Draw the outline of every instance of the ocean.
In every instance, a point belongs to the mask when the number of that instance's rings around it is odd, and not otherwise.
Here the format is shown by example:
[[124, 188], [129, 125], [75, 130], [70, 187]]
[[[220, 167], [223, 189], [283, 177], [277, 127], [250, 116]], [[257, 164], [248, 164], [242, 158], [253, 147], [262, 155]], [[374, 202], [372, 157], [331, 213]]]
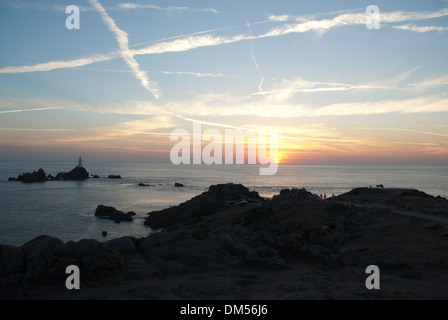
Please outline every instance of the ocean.
[[[448, 197], [448, 166], [351, 166], [347, 165], [329, 166], [295, 165], [279, 165], [277, 174], [272, 176], [259, 176], [259, 165], [181, 165], [145, 163], [114, 163], [84, 162], [83, 164], [89, 173], [99, 175], [99, 179], [90, 179], [83, 181], [53, 181], [27, 184], [15, 181], [8, 181], [8, 177], [16, 177], [23, 172], [32, 172], [42, 167], [47, 174], [55, 176], [60, 172], [68, 172], [76, 166], [76, 162], [0, 162], [0, 244], [19, 246], [39, 235], [45, 234], [59, 238], [64, 241], [92, 238], [103, 241], [124, 236], [144, 237], [155, 231], [143, 224], [148, 212], [159, 210], [180, 204], [207, 190], [210, 185], [222, 183], [240, 183], [266, 197], [271, 197], [285, 188], [304, 188], [313, 193], [329, 197], [333, 194], [338, 195], [357, 187], [373, 187], [379, 184], [390, 187], [415, 188], [434, 196]], [[132, 211], [137, 212], [133, 222], [124, 222], [117, 224], [110, 220], [103, 219], [93, 216], [99, 204], [110, 206], [125, 212]], [[121, 175], [122, 179], [107, 179], [108, 175]], [[176, 182], [183, 183], [185, 187], [173, 187]], [[107, 237], [102, 237], [102, 231], [108, 231]], [[148, 187], [140, 187], [138, 183], [146, 183]]]

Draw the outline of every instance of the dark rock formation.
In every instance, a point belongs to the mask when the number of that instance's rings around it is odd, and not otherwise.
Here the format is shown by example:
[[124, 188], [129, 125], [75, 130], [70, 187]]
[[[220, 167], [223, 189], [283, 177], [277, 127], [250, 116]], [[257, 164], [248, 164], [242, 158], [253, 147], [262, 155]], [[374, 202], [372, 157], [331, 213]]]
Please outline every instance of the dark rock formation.
[[109, 174], [108, 179], [121, 179], [121, 176], [119, 175], [110, 175]]
[[285, 189], [281, 190], [279, 195], [274, 195], [273, 200], [285, 199], [296, 198], [302, 200], [321, 200], [319, 196], [311, 193], [306, 190], [303, 188], [301, 189], [294, 188], [290, 189]]
[[45, 172], [42, 168], [32, 173], [24, 173], [20, 175], [16, 178], [9, 178], [8, 181], [21, 181], [25, 183], [39, 182], [61, 180], [84, 180], [89, 178], [89, 174], [85, 168], [81, 167], [76, 167], [67, 173], [63, 172], [57, 174], [56, 177], [52, 176], [51, 174], [47, 176]]
[[176, 182], [174, 186], [177, 187], [184, 187], [184, 184]]
[[60, 177], [60, 174], [57, 175], [63, 180], [84, 180], [89, 178], [89, 174], [85, 168], [83, 167], [76, 167], [67, 173], [63, 173]]
[[104, 279], [120, 272], [123, 267], [122, 254], [116, 250], [112, 249], [106, 245], [101, 243], [96, 240], [81, 240], [77, 242], [71, 241], [64, 243], [59, 239], [45, 235], [41, 235], [19, 247], [0, 245], [0, 257], [2, 257], [2, 262], [0, 265], [0, 288], [10, 288], [19, 285], [23, 287], [37, 287], [43, 284], [49, 284], [53, 283], [64, 284], [67, 276], [65, 272], [67, 266], [71, 265], [75, 265], [79, 267], [83, 276], [80, 281], [93, 281], [96, 279]]
[[150, 186], [150, 185], [143, 183], [139, 183], [138, 187], [139, 186], [142, 187], [146, 187]]
[[99, 205], [96, 210], [95, 212], [95, 216], [102, 218], [109, 219], [113, 220], [114, 222], [118, 223], [122, 221], [133, 221], [133, 220], [132, 216], [135, 215], [135, 212], [131, 212], [125, 213], [114, 208], [109, 206]]
[[169, 225], [182, 222], [194, 217], [201, 217], [206, 215], [224, 210], [229, 208], [229, 204], [227, 202], [231, 200], [238, 201], [246, 200], [246, 204], [248, 204], [248, 200], [263, 200], [256, 191], [249, 191], [249, 189], [240, 184], [229, 183], [210, 186], [208, 191], [201, 194], [178, 206], [159, 211], [148, 213], [149, 217], [145, 218], [145, 224], [155, 228], [163, 228]]
[[[443, 221], [435, 224], [415, 217], [397, 214], [385, 207], [384, 196], [391, 207], [402, 200], [425, 199], [425, 206], [444, 210], [448, 201], [422, 195], [414, 192], [402, 196], [403, 190], [379, 189], [374, 202], [365, 207], [358, 207], [354, 201], [364, 201], [365, 191], [341, 197], [346, 200], [316, 201], [307, 192], [283, 191], [276, 200], [265, 200], [243, 186], [230, 184], [213, 186], [206, 192], [176, 207], [150, 214], [150, 225], [161, 225], [165, 229], [142, 238], [124, 237], [103, 242], [91, 239], [64, 242], [48, 236], [40, 236], [20, 247], [0, 245], [0, 298], [13, 299], [172, 299], [253, 299], [257, 300], [338, 299], [379, 299], [383, 300], [404, 299], [445, 299], [448, 293], [447, 228]], [[64, 284], [67, 277], [65, 271], [66, 265], [78, 265], [81, 272], [81, 290], [66, 290]], [[381, 271], [381, 290], [368, 290], [365, 286], [368, 265], [377, 265]], [[246, 201], [246, 206], [228, 205], [229, 200], [236, 203]], [[105, 211], [118, 211], [104, 207]]]
[[[47, 181], [47, 177], [45, 172], [41, 167], [39, 170], [35, 171], [32, 173], [24, 173], [20, 175], [15, 179], [17, 181], [21, 181], [25, 183], [40, 182], [42, 182]], [[14, 180], [10, 180], [10, 181], [14, 181]]]
[[94, 179], [98, 179], [101, 178], [97, 175], [93, 175], [92, 178]]

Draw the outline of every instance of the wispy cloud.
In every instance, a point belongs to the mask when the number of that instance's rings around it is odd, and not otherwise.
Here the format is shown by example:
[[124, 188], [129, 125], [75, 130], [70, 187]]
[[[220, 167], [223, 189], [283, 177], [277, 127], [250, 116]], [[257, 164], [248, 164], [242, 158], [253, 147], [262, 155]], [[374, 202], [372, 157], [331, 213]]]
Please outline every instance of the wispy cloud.
[[[132, 3], [126, 2], [128, 3], [120, 3], [114, 6], [106, 7], [107, 10], [125, 10], [148, 9], [158, 10], [165, 11], [189, 11], [204, 12], [219, 13], [219, 11], [215, 9], [211, 8], [203, 8], [195, 7], [177, 6], [163, 7], [155, 5], [149, 4], [144, 4]], [[6, 6], [11, 8], [33, 10], [46, 11], [65, 12], [66, 6], [59, 4], [54, 4], [42, 3], [35, 1], [11, 0], [0, 0], [0, 5]], [[92, 7], [80, 5], [76, 4], [81, 12], [96, 10]]]
[[[0, 69], [0, 73], [17, 73], [55, 70], [53, 69], [80, 67], [94, 63], [114, 59], [121, 56], [128, 64], [135, 74], [150, 91], [154, 91], [154, 95], [159, 95], [156, 85], [150, 82], [145, 72], [140, 71], [134, 57], [136, 55], [160, 54], [174, 52], [184, 52], [200, 48], [224, 45], [250, 40], [278, 37], [294, 33], [304, 33], [313, 31], [320, 35], [334, 28], [345, 26], [365, 25], [365, 13], [346, 13], [340, 14], [330, 19], [313, 19], [307, 20], [302, 17], [297, 23], [284, 23], [280, 26], [272, 28], [268, 31], [257, 35], [245, 34], [239, 34], [231, 36], [215, 36], [199, 32], [179, 38], [175, 36], [173, 40], [160, 41], [139, 49], [130, 50], [127, 34], [116, 26], [115, 22], [108, 15], [104, 8], [95, 0], [89, 0], [101, 14], [105, 22], [114, 33], [120, 45], [120, 51], [106, 54], [99, 54], [72, 60], [55, 61], [28, 66], [7, 66]], [[390, 23], [437, 18], [448, 16], [448, 8], [433, 12], [381, 12], [381, 23]], [[282, 22], [288, 21], [289, 16], [270, 16], [271, 21]]]
[[[33, 10], [44, 11], [65, 12], [66, 8], [67, 7], [59, 4], [55, 4], [41, 3], [34, 1], [12, 0], [2, 0], [0, 3], [1, 6], [5, 6], [16, 9], [20, 9]], [[92, 10], [94, 9], [88, 6], [77, 5], [79, 9], [83, 12]]]
[[416, 83], [412, 83], [408, 85], [410, 87], [415, 90], [423, 90], [433, 88], [433, 87], [444, 86], [448, 85], [448, 75], [444, 75], [442, 76], [434, 77], [425, 79], [422, 81]]
[[448, 27], [432, 26], [418, 26], [410, 24], [405, 24], [407, 25], [393, 26], [393, 28], [401, 30], [411, 31], [421, 33], [431, 32], [435, 31], [439, 32], [448, 31]]
[[[262, 73], [257, 59], [255, 55], [255, 42], [256, 41], [252, 40], [252, 46], [250, 52], [251, 57], [257, 70], [260, 77], [260, 82], [258, 88], [259, 91], [262, 91], [263, 84], [265, 79]], [[250, 28], [250, 24], [247, 20], [247, 23], [246, 23], [249, 30], [250, 35], [252, 35], [251, 26]]]
[[208, 73], [190, 72], [185, 72], [167, 71], [162, 71], [163, 74], [172, 75], [187, 75], [199, 77], [226, 77], [227, 75], [219, 73]]
[[116, 51], [112, 53], [104, 54], [97, 54], [86, 57], [70, 60], [62, 60], [54, 61], [27, 66], [9, 66], [0, 68], [0, 73], [7, 74], [13, 74], [46, 71], [50, 71], [58, 69], [62, 69], [80, 67], [88, 65], [99, 62], [110, 60], [119, 57], [119, 55]]
[[93, 7], [99, 12], [101, 16], [103, 21], [114, 34], [120, 48], [119, 54], [126, 63], [135, 76], [141, 83], [143, 87], [153, 94], [156, 99], [159, 99], [161, 93], [156, 83], [152, 82], [144, 71], [141, 70], [137, 61], [135, 60], [133, 52], [130, 50], [128, 42], [128, 36], [126, 32], [122, 30], [117, 26], [115, 22], [107, 13], [103, 6], [96, 0], [88, 0]]
[[117, 9], [123, 10], [144, 9], [152, 9], [166, 11], [198, 11], [207, 12], [218, 13], [218, 10], [210, 8], [206, 8], [186, 7], [185, 6], [179, 7], [162, 7], [155, 5], [149, 4], [127, 3], [121, 3], [116, 6]]
[[4, 127], [0, 127], [0, 131], [27, 131], [46, 132], [62, 132], [75, 131], [75, 129], [70, 129], [52, 128], [14, 128]]
[[421, 134], [437, 136], [444, 137], [448, 137], [448, 134], [442, 133], [433, 132], [418, 130], [414, 129], [398, 128], [356, 128], [354, 129], [365, 130], [375, 130], [394, 131], [400, 131], [404, 132], [417, 133]]
[[405, 88], [398, 88], [390, 84], [396, 84], [399, 79], [400, 81], [405, 79], [400, 75], [398, 80], [397, 79], [392, 79], [384, 82], [380, 81], [372, 83], [362, 84], [351, 84], [336, 82], [312, 81], [307, 80], [301, 77], [291, 80], [284, 79], [281, 83], [274, 85], [270, 90], [260, 91], [252, 94], [251, 96], [262, 96], [269, 100], [277, 102], [288, 101], [297, 93], [312, 93], [333, 92], [337, 92], [359, 90], [409, 90]]
[[27, 112], [36, 111], [50, 110], [59, 109], [63, 109], [60, 107], [41, 107], [43, 108], [38, 108], [22, 109], [18, 109], [10, 110], [0, 111], [0, 114], [13, 113]]

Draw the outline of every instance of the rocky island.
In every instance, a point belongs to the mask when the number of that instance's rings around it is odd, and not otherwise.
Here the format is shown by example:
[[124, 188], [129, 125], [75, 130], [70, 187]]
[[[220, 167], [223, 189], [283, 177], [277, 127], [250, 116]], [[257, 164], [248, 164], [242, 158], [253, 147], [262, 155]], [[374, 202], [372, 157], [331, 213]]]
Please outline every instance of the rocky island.
[[[304, 189], [285, 189], [272, 199], [265, 199], [240, 184], [213, 185], [207, 191], [176, 207], [149, 213], [144, 223], [161, 231], [142, 238], [124, 237], [103, 242], [93, 239], [65, 242], [47, 235], [39, 236], [19, 247], [0, 245], [0, 298], [5, 299], [257, 299], [273, 300], [294, 299], [446, 299], [448, 295], [448, 201], [443, 198], [429, 196], [417, 190], [358, 188], [332, 199], [322, 200]], [[67, 290], [65, 286], [67, 265], [79, 265], [81, 277], [81, 290]], [[381, 290], [366, 289], [366, 267], [376, 265], [381, 273]]]
[[80, 156], [78, 165], [69, 172], [64, 172], [58, 173], [54, 178], [50, 173], [48, 176], [42, 168], [32, 173], [26, 173], [20, 174], [17, 178], [11, 177], [7, 180], [12, 181], [21, 181], [25, 183], [40, 182], [60, 180], [85, 180], [89, 178], [89, 174], [87, 170], [82, 166], [82, 160]]

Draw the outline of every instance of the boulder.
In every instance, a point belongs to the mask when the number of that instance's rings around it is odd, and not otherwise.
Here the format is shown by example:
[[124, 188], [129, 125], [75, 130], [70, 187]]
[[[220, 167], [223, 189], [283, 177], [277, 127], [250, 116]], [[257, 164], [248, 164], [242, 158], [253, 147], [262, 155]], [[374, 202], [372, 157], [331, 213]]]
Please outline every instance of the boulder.
[[114, 208], [109, 206], [99, 205], [96, 210], [94, 215], [101, 218], [110, 219], [118, 223], [122, 221], [133, 221], [133, 220], [132, 216], [136, 213], [132, 212], [125, 213]]
[[26, 257], [27, 261], [37, 258], [48, 252], [58, 246], [63, 244], [62, 240], [46, 235], [41, 235], [31, 240], [26, 243], [21, 247]]
[[119, 175], [110, 175], [109, 174], [108, 179], [121, 179], [121, 176]]
[[176, 187], [184, 187], [184, 184], [176, 182], [174, 185]]

